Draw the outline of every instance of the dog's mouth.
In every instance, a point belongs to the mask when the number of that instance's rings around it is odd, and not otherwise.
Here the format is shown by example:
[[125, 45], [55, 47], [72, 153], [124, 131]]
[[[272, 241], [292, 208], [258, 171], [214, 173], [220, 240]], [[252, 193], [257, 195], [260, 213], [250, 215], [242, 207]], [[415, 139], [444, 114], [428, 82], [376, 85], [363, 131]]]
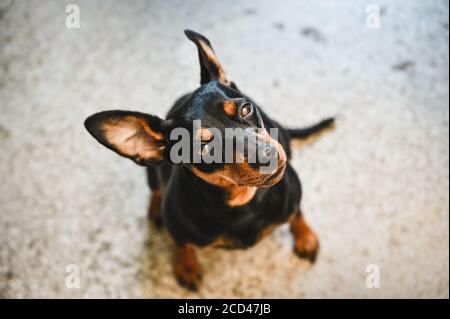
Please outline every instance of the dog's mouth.
[[280, 181], [284, 175], [285, 170], [286, 166], [286, 163], [283, 163], [283, 164], [279, 166], [275, 172], [271, 174], [262, 174], [249, 178], [243, 178], [238, 181], [234, 181], [238, 186], [257, 187], [270, 187], [274, 185]]
[[286, 168], [286, 164], [284, 162], [277, 170], [274, 174], [268, 176], [265, 180], [264, 185], [261, 186], [264, 187], [269, 187], [274, 185], [280, 181], [284, 175], [284, 173]]
[[268, 174], [256, 173], [256, 170], [252, 173], [243, 175], [239, 174], [232, 174], [227, 170], [222, 170], [221, 172], [209, 174], [203, 172], [199, 170], [194, 167], [192, 170], [194, 174], [206, 181], [212, 184], [223, 187], [233, 185], [243, 187], [270, 187], [276, 184], [283, 178], [286, 167], [286, 162], [282, 162], [278, 167], [275, 172]]

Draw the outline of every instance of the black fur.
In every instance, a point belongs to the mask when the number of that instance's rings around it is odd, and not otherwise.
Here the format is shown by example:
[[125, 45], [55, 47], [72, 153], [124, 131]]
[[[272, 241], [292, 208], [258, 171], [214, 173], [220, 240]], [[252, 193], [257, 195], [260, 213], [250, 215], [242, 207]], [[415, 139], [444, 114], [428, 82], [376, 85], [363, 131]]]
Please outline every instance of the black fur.
[[[195, 244], [199, 246], [206, 246], [223, 237], [230, 239], [236, 248], [246, 248], [256, 243], [265, 229], [271, 226], [286, 222], [292, 214], [300, 214], [300, 203], [302, 192], [300, 181], [296, 173], [287, 160], [284, 173], [279, 182], [269, 187], [259, 187], [253, 197], [243, 205], [231, 207], [227, 201], [228, 192], [225, 188], [207, 182], [194, 173], [194, 169], [209, 174], [222, 171], [225, 164], [216, 163], [208, 164], [203, 162], [194, 164], [189, 163], [173, 164], [168, 155], [175, 142], [169, 139], [169, 134], [174, 127], [185, 127], [193, 136], [192, 120], [201, 119], [203, 128], [216, 127], [223, 133], [225, 128], [278, 128], [278, 139], [289, 161], [291, 156], [290, 139], [295, 138], [304, 138], [329, 127], [333, 122], [332, 118], [306, 129], [285, 129], [270, 117], [253, 101], [241, 92], [234, 83], [225, 78], [224, 73], [219, 63], [204, 52], [202, 45], [207, 44], [213, 52], [209, 42], [206, 38], [192, 31], [186, 31], [186, 35], [195, 43], [199, 51], [201, 74], [201, 85], [197, 90], [178, 99], [164, 120], [157, 117], [136, 112], [112, 111], [102, 112], [89, 117], [85, 123], [86, 128], [99, 142], [116, 152], [133, 160], [137, 163], [147, 167], [149, 186], [153, 191], [162, 193], [162, 202], [160, 210], [162, 221], [178, 245]], [[121, 120], [127, 124], [125, 117], [131, 117], [140, 121], [132, 121], [129, 128], [120, 132], [125, 142], [136, 138], [136, 143], [128, 143], [125, 151], [115, 142], [111, 142], [103, 124]], [[243, 117], [239, 114], [232, 116], [224, 113], [223, 102], [231, 99], [251, 104], [252, 110], [251, 116]], [[154, 133], [152, 140], [145, 137], [147, 125]], [[136, 147], [142, 144], [147, 147], [143, 152], [134, 152]]]
[[[254, 197], [249, 203], [238, 207], [229, 207], [226, 203], [226, 191], [220, 187], [209, 184], [192, 173], [190, 169], [183, 165], [173, 165], [167, 161], [156, 167], [147, 167], [151, 190], [164, 189], [164, 196], [161, 209], [162, 221], [178, 244], [193, 243], [200, 246], [206, 246], [222, 236], [233, 239], [237, 247], [244, 248], [254, 244], [263, 230], [270, 225], [284, 223], [292, 213], [299, 212], [299, 207], [301, 196], [301, 186], [300, 181], [296, 173], [289, 163], [280, 182], [269, 188], [258, 188]], [[177, 101], [168, 113], [166, 119], [176, 122], [185, 117], [188, 110], [202, 109], [206, 106], [199, 103], [189, 95], [185, 95]], [[277, 128], [279, 133], [278, 140], [290, 158], [291, 151], [288, 135], [281, 125], [269, 118], [255, 103], [266, 129]], [[210, 96], [218, 95], [227, 98], [245, 95], [232, 89], [223, 87], [220, 83], [212, 82], [201, 87], [200, 91], [206, 90]], [[215, 117], [223, 116], [218, 108]], [[153, 179], [157, 175], [157, 182]], [[214, 124], [206, 122], [205, 125]], [[216, 164], [204, 164], [210, 166]]]
[[291, 139], [306, 139], [323, 131], [334, 126], [335, 120], [334, 118], [328, 118], [316, 124], [306, 128], [294, 129], [286, 129], [287, 133]]

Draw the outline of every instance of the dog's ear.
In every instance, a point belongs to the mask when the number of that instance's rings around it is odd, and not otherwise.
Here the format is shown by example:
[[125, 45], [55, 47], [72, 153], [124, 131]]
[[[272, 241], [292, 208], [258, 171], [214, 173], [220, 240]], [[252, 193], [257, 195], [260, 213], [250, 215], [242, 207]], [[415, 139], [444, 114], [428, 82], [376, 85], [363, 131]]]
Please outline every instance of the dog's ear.
[[92, 115], [85, 120], [84, 124], [89, 133], [103, 145], [119, 154], [132, 160], [138, 164], [145, 166], [158, 163], [163, 160], [167, 141], [165, 137], [168, 123], [158, 117], [138, 112], [120, 111], [105, 111]]
[[225, 72], [222, 67], [208, 39], [202, 35], [190, 30], [185, 30], [185, 34], [190, 40], [194, 42], [197, 47], [198, 51], [199, 58], [201, 71], [201, 85], [208, 83], [208, 82], [216, 80], [221, 82], [222, 84], [229, 85], [229, 81], [226, 76]]

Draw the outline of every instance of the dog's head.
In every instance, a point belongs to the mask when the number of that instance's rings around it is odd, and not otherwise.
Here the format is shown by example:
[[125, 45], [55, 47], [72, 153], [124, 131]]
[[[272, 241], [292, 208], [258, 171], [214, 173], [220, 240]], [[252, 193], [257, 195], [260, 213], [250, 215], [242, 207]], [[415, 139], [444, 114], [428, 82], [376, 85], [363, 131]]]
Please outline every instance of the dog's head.
[[90, 116], [85, 122], [85, 127], [100, 143], [121, 155], [130, 159], [143, 166], [154, 165], [164, 161], [188, 167], [194, 174], [210, 183], [221, 186], [229, 185], [267, 187], [276, 183], [282, 178], [286, 164], [286, 153], [272, 132], [267, 132], [257, 106], [251, 99], [241, 93], [235, 84], [228, 79], [208, 40], [203, 36], [192, 31], [185, 31], [188, 38], [194, 42], [198, 50], [201, 72], [201, 86], [191, 94], [179, 101], [164, 120], [156, 116], [137, 112], [121, 111], [105, 111]]

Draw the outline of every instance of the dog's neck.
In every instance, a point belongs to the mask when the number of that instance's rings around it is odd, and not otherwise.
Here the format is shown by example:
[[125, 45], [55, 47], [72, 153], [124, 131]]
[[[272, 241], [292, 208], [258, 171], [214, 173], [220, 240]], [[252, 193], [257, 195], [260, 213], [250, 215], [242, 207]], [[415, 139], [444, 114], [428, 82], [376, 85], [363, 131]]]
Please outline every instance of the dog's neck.
[[207, 174], [193, 168], [193, 172], [196, 178], [198, 178], [206, 182], [219, 188], [225, 192], [226, 196], [225, 205], [232, 207], [242, 206], [248, 203], [254, 197], [256, 193], [257, 187], [245, 186], [240, 186], [227, 179], [220, 176], [219, 175]]

